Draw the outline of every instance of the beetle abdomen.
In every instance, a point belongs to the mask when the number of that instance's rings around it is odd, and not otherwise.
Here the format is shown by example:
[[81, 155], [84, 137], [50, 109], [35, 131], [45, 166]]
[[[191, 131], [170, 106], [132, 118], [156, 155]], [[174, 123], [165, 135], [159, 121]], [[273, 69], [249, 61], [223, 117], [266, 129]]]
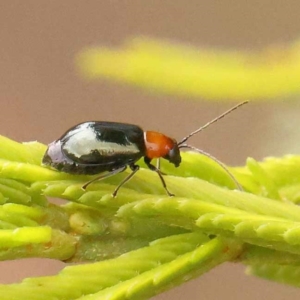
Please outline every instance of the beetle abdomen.
[[43, 159], [43, 163], [64, 172], [76, 174], [88, 174], [92, 175], [106, 171], [110, 171], [135, 162], [145, 154], [145, 145], [143, 137], [143, 131], [140, 127], [133, 125], [120, 123], [106, 122], [87, 122], [78, 125], [72, 128], [68, 131], [58, 140], [50, 144]]

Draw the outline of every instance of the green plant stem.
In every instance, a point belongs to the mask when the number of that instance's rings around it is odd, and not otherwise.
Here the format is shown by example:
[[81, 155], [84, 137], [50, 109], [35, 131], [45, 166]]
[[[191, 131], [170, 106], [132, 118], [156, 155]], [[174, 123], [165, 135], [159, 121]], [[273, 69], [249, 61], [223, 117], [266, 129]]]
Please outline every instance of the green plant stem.
[[[77, 299], [80, 295], [96, 293], [103, 289], [134, 277], [175, 259], [179, 256], [194, 250], [201, 244], [208, 241], [207, 237], [199, 233], [189, 233], [165, 238], [151, 243], [150, 246], [133, 251], [123, 255], [115, 259], [91, 264], [86, 264], [66, 267], [59, 275], [55, 276], [25, 279], [22, 283], [10, 285], [0, 285], [0, 291], [3, 300], [9, 300], [18, 299], [20, 294], [26, 299], [42, 300], [55, 299]], [[206, 255], [213, 257], [210, 253], [209, 249], [214, 249], [218, 252], [225, 247], [227, 252], [232, 256], [231, 252], [225, 244], [221, 244], [221, 242], [217, 242], [215, 246], [206, 250]]]

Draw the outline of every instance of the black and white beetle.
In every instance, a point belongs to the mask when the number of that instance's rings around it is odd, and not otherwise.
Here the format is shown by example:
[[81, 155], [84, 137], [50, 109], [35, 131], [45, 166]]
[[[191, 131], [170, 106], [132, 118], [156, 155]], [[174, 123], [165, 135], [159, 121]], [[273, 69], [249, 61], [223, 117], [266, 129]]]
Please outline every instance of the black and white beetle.
[[160, 169], [151, 164], [151, 160], [155, 158], [163, 158], [178, 167], [181, 162], [180, 148], [189, 148], [209, 157], [215, 161], [225, 170], [241, 191], [243, 189], [224, 164], [214, 157], [200, 149], [196, 148], [185, 143], [189, 138], [223, 117], [239, 107], [247, 103], [247, 101], [235, 106], [190, 134], [182, 139], [180, 142], [161, 133], [152, 131], [143, 131], [139, 126], [121, 123], [96, 121], [82, 123], [75, 126], [70, 129], [60, 138], [50, 144], [43, 158], [43, 164], [67, 173], [93, 175], [107, 172], [86, 183], [83, 187], [85, 189], [90, 183], [113, 175], [122, 172], [129, 166], [132, 171], [117, 187], [113, 193], [114, 198], [121, 186], [125, 183], [139, 170], [139, 166], [135, 164], [142, 156], [147, 166], [158, 174], [162, 184], [169, 196], [174, 196], [168, 190]]

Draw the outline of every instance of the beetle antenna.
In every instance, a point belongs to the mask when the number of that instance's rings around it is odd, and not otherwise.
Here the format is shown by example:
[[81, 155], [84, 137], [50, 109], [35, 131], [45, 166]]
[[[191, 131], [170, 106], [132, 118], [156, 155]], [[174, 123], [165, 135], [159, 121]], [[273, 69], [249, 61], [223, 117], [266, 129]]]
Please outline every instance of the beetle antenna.
[[207, 156], [208, 157], [214, 161], [222, 167], [223, 169], [230, 177], [240, 191], [243, 191], [243, 189], [241, 185], [234, 176], [224, 164], [216, 158], [210, 154], [204, 151], [193, 146], [191, 146], [187, 144], [182, 144], [178, 147], [181, 148], [188, 148], [196, 151], [203, 155]]
[[223, 118], [223, 117], [227, 115], [241, 106], [248, 103], [248, 101], [244, 101], [244, 102], [238, 104], [225, 112], [207, 123], [191, 133], [187, 136], [182, 139], [178, 144], [178, 145], [182, 145], [184, 143], [192, 136], [203, 130], [208, 127], [212, 124]]

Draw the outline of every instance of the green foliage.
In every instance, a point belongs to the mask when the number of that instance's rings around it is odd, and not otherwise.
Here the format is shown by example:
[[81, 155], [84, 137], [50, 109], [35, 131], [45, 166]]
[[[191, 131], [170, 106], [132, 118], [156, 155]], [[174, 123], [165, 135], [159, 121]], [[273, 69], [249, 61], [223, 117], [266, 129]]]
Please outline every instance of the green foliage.
[[[71, 263], [76, 262], [85, 263], [67, 267], [55, 276], [29, 278], [18, 284], [0, 285], [1, 299], [83, 299], [136, 299], [147, 298], [191, 279], [226, 261], [239, 261], [247, 265], [247, 273], [296, 286], [300, 286], [297, 275], [300, 258], [300, 208], [296, 205], [299, 201], [300, 173], [300, 157], [294, 156], [267, 159], [261, 163], [249, 158], [245, 167], [230, 168], [244, 188], [245, 192], [237, 191], [230, 177], [214, 162], [198, 154], [190, 152], [183, 153], [182, 167], [176, 169], [168, 163], [162, 161], [162, 171], [170, 175], [165, 177], [168, 187], [177, 196], [173, 197], [167, 196], [156, 173], [143, 169], [119, 191], [117, 198], [112, 198], [111, 194], [115, 187], [126, 174], [120, 174], [90, 185], [85, 192], [81, 187], [91, 177], [69, 175], [41, 166], [41, 159], [46, 147], [38, 143], [20, 144], [0, 136], [1, 147], [0, 172], [0, 260], [30, 257], [48, 257]], [[67, 204], [55, 205], [47, 201], [52, 197], [68, 200]]]
[[90, 48], [82, 52], [78, 57], [78, 65], [81, 72], [86, 78], [93, 79], [103, 78], [114, 81], [118, 81], [166, 94], [187, 96], [196, 99], [202, 98], [223, 101], [227, 99], [249, 99], [253, 100], [264, 99], [284, 99], [288, 96], [299, 95], [300, 89], [299, 81], [300, 73], [300, 58], [299, 51], [300, 45], [299, 41], [286, 45], [271, 46], [256, 52], [231, 50], [219, 50], [207, 48], [196, 48], [169, 42], [151, 39], [146, 37], [139, 37], [128, 41], [121, 47], [116, 49], [103, 47]]

